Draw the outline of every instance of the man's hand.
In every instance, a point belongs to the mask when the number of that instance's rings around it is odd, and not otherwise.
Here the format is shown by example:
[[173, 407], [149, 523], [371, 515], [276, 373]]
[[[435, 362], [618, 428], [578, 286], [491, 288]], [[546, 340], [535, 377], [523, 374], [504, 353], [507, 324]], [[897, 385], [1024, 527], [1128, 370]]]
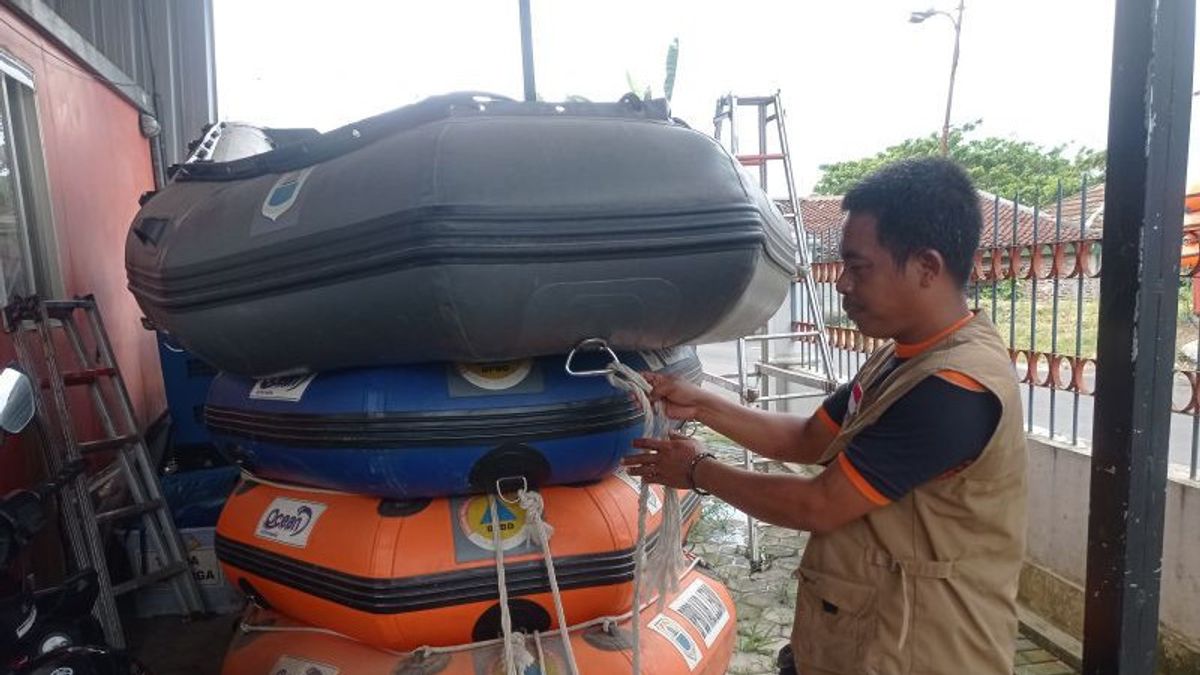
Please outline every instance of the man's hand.
[[676, 420], [695, 420], [709, 402], [711, 395], [692, 383], [680, 379], [674, 376], [650, 372], [644, 372], [643, 376], [652, 387], [649, 397], [653, 401], [661, 400], [665, 403], [667, 417]]
[[670, 487], [682, 489], [689, 489], [693, 487], [688, 475], [694, 458], [706, 448], [698, 441], [672, 432], [669, 439], [663, 440], [644, 438], [634, 439], [633, 447], [649, 451], [625, 457], [622, 462], [630, 475], [639, 476], [646, 482], [661, 484]]

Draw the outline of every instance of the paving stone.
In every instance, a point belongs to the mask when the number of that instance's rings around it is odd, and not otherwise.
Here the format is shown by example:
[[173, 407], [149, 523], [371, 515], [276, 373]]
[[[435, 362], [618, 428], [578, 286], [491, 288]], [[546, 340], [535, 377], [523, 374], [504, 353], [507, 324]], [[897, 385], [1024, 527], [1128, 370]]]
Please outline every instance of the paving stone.
[[1019, 652], [1027, 664], [1037, 664], [1057, 661], [1056, 657], [1052, 654], [1042, 649], [1035, 649]]
[[774, 671], [774, 658], [760, 654], [740, 652], [734, 655], [727, 672], [731, 675], [757, 675], [761, 673], [770, 673]]
[[745, 605], [744, 605], [739, 602], [736, 606], [737, 614], [737, 619], [740, 625], [744, 622], [752, 622], [758, 619], [762, 612], [761, 608]]
[[762, 620], [770, 622], [776, 625], [782, 625], [790, 627], [794, 618], [794, 612], [791, 608], [787, 608], [778, 605], [766, 608], [762, 611]]
[[748, 606], [763, 609], [775, 607], [778, 603], [777, 598], [767, 593], [756, 592], [747, 595], [739, 601]]
[[1042, 663], [1023, 665], [1017, 666], [1014, 671], [1015, 675], [1074, 675], [1074, 671], [1060, 662], [1048, 662]]

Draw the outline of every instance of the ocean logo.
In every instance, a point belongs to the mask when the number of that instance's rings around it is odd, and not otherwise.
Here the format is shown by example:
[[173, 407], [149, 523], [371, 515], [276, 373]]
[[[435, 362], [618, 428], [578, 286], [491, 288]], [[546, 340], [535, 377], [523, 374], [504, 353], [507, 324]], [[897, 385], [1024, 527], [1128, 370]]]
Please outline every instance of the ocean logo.
[[269, 191], [261, 209], [263, 215], [273, 221], [276, 220], [293, 206], [305, 181], [314, 167], [308, 167], [301, 170], [283, 174], [276, 182]]
[[294, 547], [306, 547], [310, 536], [318, 519], [328, 506], [324, 504], [297, 500], [281, 497], [274, 500], [263, 513], [255, 533], [258, 537]]

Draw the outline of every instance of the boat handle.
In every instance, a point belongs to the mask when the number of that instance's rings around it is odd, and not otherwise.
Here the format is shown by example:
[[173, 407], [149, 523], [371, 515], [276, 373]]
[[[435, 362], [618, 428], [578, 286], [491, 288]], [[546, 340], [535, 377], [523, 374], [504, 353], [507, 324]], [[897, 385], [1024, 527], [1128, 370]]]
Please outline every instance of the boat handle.
[[584, 340], [574, 347], [568, 355], [564, 366], [567, 373], [573, 376], [601, 376], [606, 375], [611, 371], [607, 368], [592, 370], [577, 371], [572, 368], [572, 362], [577, 352], [589, 350], [604, 350], [611, 358], [613, 363], [619, 363], [620, 361], [614, 351], [610, 348], [605, 340], [600, 338], [590, 338]]

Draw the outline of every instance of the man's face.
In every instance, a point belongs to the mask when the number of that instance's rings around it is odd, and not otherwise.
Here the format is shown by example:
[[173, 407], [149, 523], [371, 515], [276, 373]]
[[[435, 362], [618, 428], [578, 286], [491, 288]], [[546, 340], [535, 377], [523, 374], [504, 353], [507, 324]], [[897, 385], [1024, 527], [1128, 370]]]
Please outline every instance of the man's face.
[[841, 248], [844, 269], [835, 287], [842, 296], [843, 308], [862, 333], [870, 337], [891, 338], [905, 330], [913, 322], [912, 309], [920, 300], [921, 292], [920, 276], [912, 259], [902, 265], [879, 243], [876, 232], [877, 220], [873, 214], [851, 212], [847, 218]]

